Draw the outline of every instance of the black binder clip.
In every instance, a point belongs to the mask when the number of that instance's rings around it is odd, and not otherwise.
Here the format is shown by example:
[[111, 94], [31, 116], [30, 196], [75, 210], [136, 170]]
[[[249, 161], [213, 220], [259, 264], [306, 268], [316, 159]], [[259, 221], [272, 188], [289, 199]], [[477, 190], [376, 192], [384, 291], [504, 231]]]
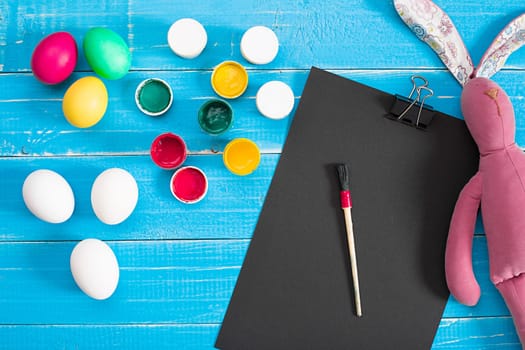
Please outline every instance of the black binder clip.
[[[415, 75], [410, 78], [414, 86], [407, 98], [397, 94], [396, 93], [394, 101], [387, 116], [390, 119], [402, 122], [405, 124], [413, 126], [424, 131], [430, 124], [435, 114], [434, 108], [424, 102], [433, 95], [433, 90], [428, 87], [428, 81], [423, 77]], [[418, 85], [417, 80], [421, 80], [422, 84]]]

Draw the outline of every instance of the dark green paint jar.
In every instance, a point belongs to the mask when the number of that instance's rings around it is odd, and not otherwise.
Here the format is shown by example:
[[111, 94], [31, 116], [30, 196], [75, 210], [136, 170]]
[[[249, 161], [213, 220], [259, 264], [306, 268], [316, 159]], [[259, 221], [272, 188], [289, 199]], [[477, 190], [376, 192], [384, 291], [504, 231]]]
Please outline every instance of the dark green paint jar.
[[210, 99], [201, 106], [198, 112], [198, 122], [201, 128], [206, 132], [213, 135], [218, 135], [227, 131], [231, 126], [233, 122], [233, 109], [229, 103], [220, 99]]

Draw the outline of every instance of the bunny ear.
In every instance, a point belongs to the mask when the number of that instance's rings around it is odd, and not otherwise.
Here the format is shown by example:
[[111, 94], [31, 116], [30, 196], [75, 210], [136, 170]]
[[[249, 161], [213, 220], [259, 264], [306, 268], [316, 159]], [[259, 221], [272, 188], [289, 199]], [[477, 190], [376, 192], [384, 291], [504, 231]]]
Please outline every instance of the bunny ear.
[[522, 14], [509, 23], [498, 35], [488, 49], [481, 60], [476, 72], [475, 76], [489, 78], [501, 69], [510, 55], [515, 51], [525, 44], [525, 14]]
[[416, 35], [420, 39], [427, 43], [438, 55], [448, 69], [458, 81], [461, 85], [465, 85], [474, 70], [471, 58], [456, 28], [447, 14], [430, 0], [393, 0], [396, 10], [402, 19]]

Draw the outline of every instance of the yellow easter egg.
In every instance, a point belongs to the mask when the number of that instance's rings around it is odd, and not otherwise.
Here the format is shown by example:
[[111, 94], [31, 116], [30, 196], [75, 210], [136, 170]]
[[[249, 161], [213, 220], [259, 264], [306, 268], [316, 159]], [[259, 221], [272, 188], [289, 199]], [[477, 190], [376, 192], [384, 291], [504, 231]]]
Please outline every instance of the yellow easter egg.
[[101, 120], [107, 108], [108, 100], [108, 95], [107, 90], [103, 82], [98, 78], [90, 76], [79, 79], [69, 87], [64, 96], [62, 104], [63, 113], [67, 121], [74, 126], [80, 128], [87, 128], [93, 126]]

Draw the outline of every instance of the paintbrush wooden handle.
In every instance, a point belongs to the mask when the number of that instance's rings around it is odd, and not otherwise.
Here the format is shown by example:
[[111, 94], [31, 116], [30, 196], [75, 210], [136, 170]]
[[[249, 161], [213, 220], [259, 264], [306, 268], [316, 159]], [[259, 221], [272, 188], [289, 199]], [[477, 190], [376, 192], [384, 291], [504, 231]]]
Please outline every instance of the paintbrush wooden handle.
[[353, 226], [351, 214], [351, 209], [348, 207], [342, 208], [344, 213], [348, 245], [353, 283], [356, 312], [357, 316], [360, 317], [362, 316], [361, 304], [360, 295], [358, 274], [355, 248], [355, 244], [353, 230]]

